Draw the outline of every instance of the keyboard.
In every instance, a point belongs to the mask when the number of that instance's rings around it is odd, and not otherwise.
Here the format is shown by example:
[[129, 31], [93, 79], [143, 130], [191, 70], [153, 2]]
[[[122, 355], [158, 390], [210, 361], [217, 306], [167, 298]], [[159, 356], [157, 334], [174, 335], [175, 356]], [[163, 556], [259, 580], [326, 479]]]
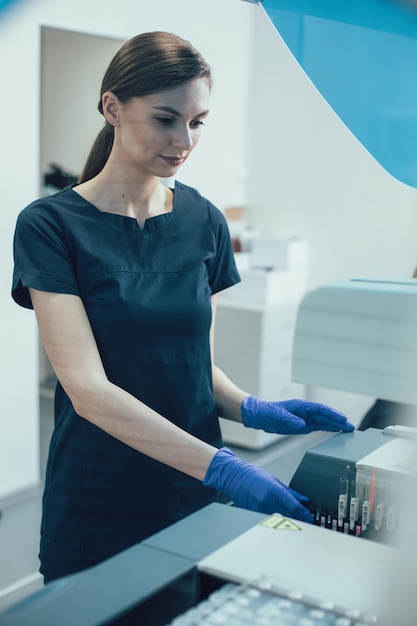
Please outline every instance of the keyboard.
[[378, 623], [376, 616], [362, 614], [359, 610], [339, 607], [330, 602], [320, 602], [304, 598], [300, 594], [276, 590], [266, 580], [259, 583], [243, 584], [227, 583], [211, 594], [208, 598], [174, 619], [167, 626], [301, 626], [367, 626]]

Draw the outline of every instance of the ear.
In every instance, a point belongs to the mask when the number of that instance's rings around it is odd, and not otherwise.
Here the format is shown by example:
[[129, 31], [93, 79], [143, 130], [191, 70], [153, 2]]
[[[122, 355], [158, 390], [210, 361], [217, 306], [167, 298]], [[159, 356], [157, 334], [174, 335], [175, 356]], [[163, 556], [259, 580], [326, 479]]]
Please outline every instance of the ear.
[[107, 122], [114, 126], [119, 126], [119, 115], [120, 101], [114, 93], [110, 91], [106, 91], [102, 96], [102, 100], [103, 114], [106, 118]]

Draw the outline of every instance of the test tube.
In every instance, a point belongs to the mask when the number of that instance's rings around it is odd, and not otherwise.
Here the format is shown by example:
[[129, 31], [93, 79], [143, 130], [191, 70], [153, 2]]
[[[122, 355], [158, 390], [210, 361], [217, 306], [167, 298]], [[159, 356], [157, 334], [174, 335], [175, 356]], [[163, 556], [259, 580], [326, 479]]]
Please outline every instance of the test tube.
[[395, 507], [391, 505], [387, 510], [386, 519], [386, 529], [389, 533], [390, 532], [394, 531], [396, 527], [396, 511]]
[[377, 532], [382, 528], [384, 517], [385, 505], [384, 500], [383, 485], [381, 482], [377, 487], [377, 493], [375, 510], [374, 519], [374, 528]]
[[349, 509], [349, 516], [350, 530], [354, 531], [356, 527], [356, 523], [359, 517], [359, 502], [360, 484], [355, 481], [351, 481], [351, 491]]
[[386, 529], [388, 532], [392, 532], [396, 530], [397, 522], [397, 511], [395, 495], [391, 489], [387, 496], [387, 500], [386, 523]]
[[340, 477], [340, 486], [338, 502], [338, 527], [343, 528], [345, 518], [347, 514], [348, 496], [348, 479]]
[[329, 529], [332, 529], [332, 523], [333, 517], [332, 512], [328, 511], [326, 515], [326, 520], [325, 527]]
[[365, 484], [364, 487], [362, 509], [361, 522], [362, 520], [362, 532], [365, 532], [371, 521], [371, 505], [369, 497], [370, 495], [370, 484]]

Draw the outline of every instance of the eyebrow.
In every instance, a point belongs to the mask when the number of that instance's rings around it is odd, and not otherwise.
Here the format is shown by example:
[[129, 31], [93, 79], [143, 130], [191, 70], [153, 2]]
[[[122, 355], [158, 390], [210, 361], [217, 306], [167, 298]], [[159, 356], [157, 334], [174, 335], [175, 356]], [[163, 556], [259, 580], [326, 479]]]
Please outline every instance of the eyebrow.
[[[181, 117], [181, 113], [170, 107], [166, 106], [155, 106], [154, 109], [169, 113], [177, 117]], [[203, 116], [208, 115], [209, 111], [210, 110], [206, 110], [193, 117], [199, 117]]]

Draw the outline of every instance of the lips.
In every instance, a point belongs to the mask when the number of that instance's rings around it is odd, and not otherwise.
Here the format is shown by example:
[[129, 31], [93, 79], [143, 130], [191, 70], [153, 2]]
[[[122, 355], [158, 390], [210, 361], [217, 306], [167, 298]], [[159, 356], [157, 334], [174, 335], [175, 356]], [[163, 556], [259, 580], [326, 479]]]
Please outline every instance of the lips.
[[186, 157], [169, 157], [161, 155], [161, 158], [168, 164], [175, 167], [180, 165], [184, 162], [185, 158]]

